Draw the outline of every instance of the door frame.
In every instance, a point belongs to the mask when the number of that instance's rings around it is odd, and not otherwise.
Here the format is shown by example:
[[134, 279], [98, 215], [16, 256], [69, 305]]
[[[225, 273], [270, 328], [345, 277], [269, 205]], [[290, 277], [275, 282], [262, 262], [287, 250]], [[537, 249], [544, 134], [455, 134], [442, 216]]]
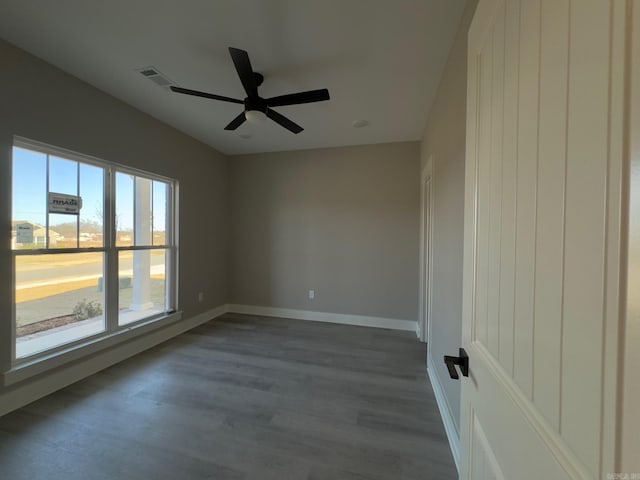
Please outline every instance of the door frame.
[[433, 155], [429, 155], [428, 159], [422, 170], [420, 179], [420, 250], [419, 313], [416, 332], [421, 342], [427, 343], [427, 349], [429, 349], [431, 334], [433, 278], [433, 210]]

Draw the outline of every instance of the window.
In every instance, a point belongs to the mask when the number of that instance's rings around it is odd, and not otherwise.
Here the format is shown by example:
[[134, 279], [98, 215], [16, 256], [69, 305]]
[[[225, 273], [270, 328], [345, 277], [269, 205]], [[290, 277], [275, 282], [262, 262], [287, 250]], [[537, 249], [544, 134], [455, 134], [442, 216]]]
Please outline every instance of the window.
[[14, 359], [19, 361], [113, 334], [138, 323], [160, 319], [176, 309], [176, 256], [174, 223], [175, 181], [25, 140], [15, 139], [13, 151], [11, 242], [14, 266], [14, 310], [15, 342]]
[[166, 272], [167, 256], [170, 252], [166, 245], [167, 206], [169, 189], [167, 183], [142, 176], [116, 172], [116, 248], [118, 252], [119, 278], [119, 324], [124, 325], [146, 317], [151, 313], [163, 313], [166, 309]]

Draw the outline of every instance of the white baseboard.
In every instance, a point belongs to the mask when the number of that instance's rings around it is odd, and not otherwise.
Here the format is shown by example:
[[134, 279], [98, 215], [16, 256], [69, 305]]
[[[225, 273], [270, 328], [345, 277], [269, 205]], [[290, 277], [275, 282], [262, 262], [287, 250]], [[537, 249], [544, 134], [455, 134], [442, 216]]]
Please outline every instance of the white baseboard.
[[88, 358], [74, 362], [46, 374], [24, 381], [0, 395], [0, 416], [4, 415], [67, 386], [128, 358], [144, 351], [209, 321], [227, 312], [229, 306], [225, 304], [185, 320], [173, 323], [149, 333], [106, 349]]
[[411, 320], [407, 320], [357, 315], [331, 313], [281, 308], [267, 307], [250, 305], [228, 304], [228, 311], [234, 313], [253, 315], [296, 319], [341, 324], [389, 329], [409, 331], [416, 331], [416, 322]]
[[430, 356], [427, 357], [427, 373], [434, 392], [435, 397], [447, 436], [452, 454], [458, 473], [460, 473], [460, 442], [459, 433], [456, 427], [452, 411], [444, 393], [442, 385], [435, 370]]

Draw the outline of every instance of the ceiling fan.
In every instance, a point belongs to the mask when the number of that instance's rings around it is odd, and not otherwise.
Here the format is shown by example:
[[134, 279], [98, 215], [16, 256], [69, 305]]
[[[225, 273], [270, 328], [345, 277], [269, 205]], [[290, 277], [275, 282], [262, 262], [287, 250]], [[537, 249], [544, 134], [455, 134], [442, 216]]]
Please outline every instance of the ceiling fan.
[[236, 99], [174, 86], [170, 87], [173, 92], [233, 103], [244, 104], [244, 111], [241, 113], [226, 126], [224, 130], [235, 130], [247, 120], [253, 123], [263, 122], [267, 117], [293, 133], [297, 134], [303, 131], [302, 127], [272, 109], [274, 107], [302, 104], [330, 100], [328, 89], [321, 89], [283, 95], [266, 99], [259, 96], [258, 88], [264, 81], [263, 75], [253, 71], [247, 52], [238, 48], [229, 47], [230, 54], [247, 96], [244, 100]]

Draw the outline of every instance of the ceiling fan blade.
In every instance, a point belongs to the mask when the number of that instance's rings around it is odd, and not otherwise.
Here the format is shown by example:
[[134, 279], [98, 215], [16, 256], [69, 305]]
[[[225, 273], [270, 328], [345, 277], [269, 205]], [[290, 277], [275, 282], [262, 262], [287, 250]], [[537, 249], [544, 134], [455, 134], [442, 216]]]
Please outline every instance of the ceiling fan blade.
[[225, 128], [225, 130], [236, 130], [240, 125], [244, 123], [246, 119], [245, 113], [244, 111], [240, 114], [229, 123]]
[[267, 105], [270, 107], [284, 106], [324, 101], [330, 99], [329, 93], [327, 89], [318, 89], [320, 90], [315, 90], [290, 94], [274, 97], [267, 99]]
[[205, 98], [234, 103], [240, 104], [244, 104], [244, 101], [228, 97], [192, 90], [174, 86], [169, 87], [173, 92], [178, 93], [201, 97]]
[[268, 117], [283, 127], [295, 134], [297, 134], [304, 130], [304, 129], [292, 121], [280, 114], [273, 110], [269, 108], [266, 113]]
[[238, 74], [244, 88], [249, 97], [258, 97], [257, 85], [254, 73], [247, 52], [243, 50], [231, 47], [229, 47], [229, 51]]

